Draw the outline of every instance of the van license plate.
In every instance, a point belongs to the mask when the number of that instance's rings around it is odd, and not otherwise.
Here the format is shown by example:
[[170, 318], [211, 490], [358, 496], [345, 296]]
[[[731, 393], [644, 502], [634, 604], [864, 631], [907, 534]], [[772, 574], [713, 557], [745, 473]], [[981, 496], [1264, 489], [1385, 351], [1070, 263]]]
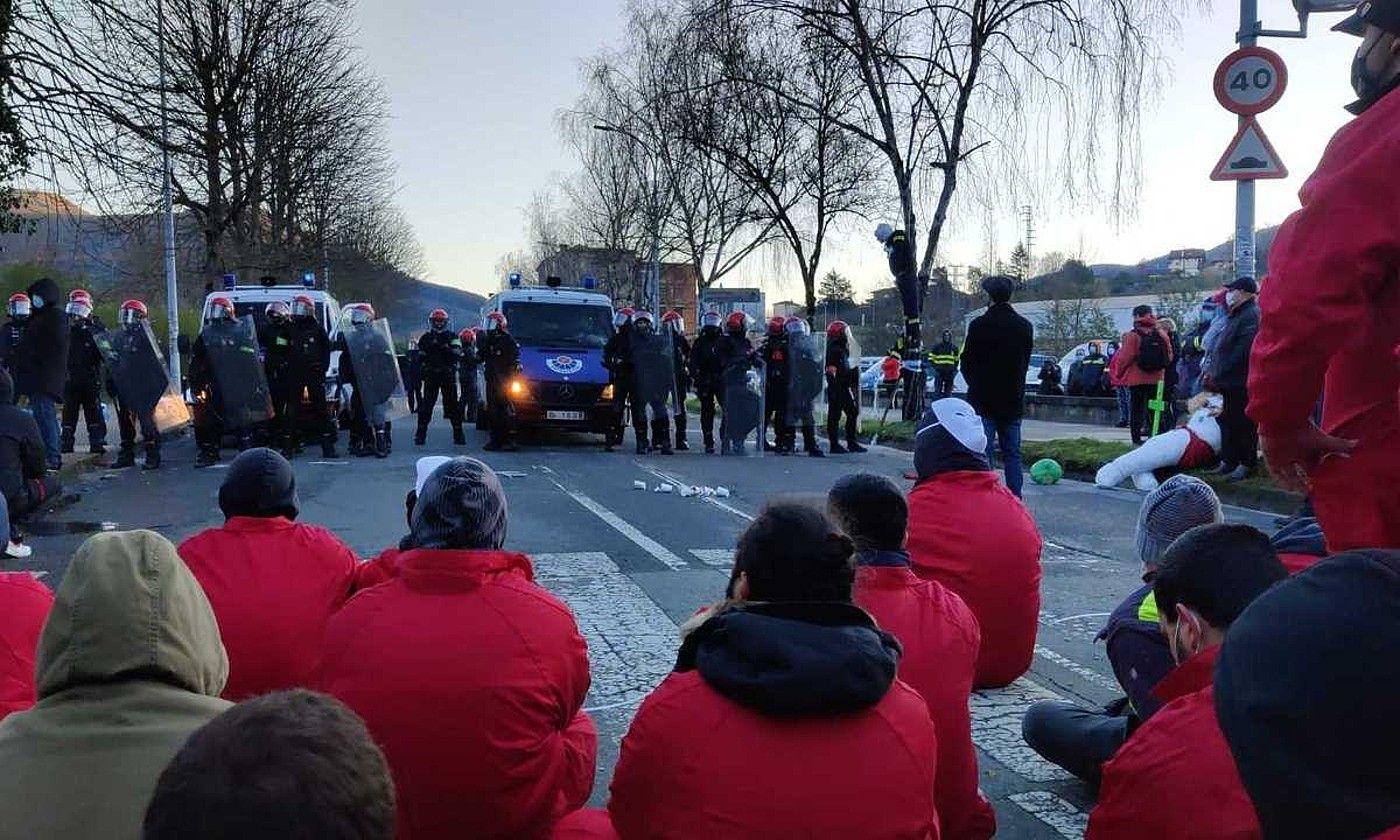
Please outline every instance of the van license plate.
[[585, 413], [580, 411], [557, 411], [551, 410], [546, 413], [547, 420], [570, 421], [584, 421], [586, 417]]

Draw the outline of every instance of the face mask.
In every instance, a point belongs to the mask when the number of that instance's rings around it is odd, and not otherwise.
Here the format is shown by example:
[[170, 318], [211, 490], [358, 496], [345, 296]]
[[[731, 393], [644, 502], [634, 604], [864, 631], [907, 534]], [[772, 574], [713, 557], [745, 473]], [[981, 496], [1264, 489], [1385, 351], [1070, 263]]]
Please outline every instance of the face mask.
[[31, 299], [32, 305], [34, 309], [42, 308], [44, 305], [44, 301], [42, 297], [38, 295], [34, 295]]
[[1359, 100], [1348, 108], [1354, 114], [1361, 114], [1388, 92], [1394, 83], [1384, 81], [1373, 75], [1367, 64], [1370, 55], [1381, 42], [1380, 38], [1363, 52], [1360, 51], [1354, 56], [1351, 69], [1351, 85]]
[[1178, 608], [1178, 619], [1169, 638], [1169, 650], [1174, 662], [1179, 665], [1195, 653], [1189, 650], [1186, 645], [1182, 644], [1179, 637], [1181, 628], [1186, 622], [1186, 615]]

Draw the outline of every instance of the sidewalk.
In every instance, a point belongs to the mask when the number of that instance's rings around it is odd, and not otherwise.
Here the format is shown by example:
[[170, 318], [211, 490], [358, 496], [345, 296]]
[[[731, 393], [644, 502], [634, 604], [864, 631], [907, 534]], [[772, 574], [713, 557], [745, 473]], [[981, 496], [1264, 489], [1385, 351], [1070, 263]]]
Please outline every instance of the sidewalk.
[[1108, 426], [1067, 423], [1025, 419], [1022, 423], [1022, 439], [1026, 441], [1044, 441], [1064, 439], [1085, 438], [1100, 441], [1131, 443], [1129, 430]]

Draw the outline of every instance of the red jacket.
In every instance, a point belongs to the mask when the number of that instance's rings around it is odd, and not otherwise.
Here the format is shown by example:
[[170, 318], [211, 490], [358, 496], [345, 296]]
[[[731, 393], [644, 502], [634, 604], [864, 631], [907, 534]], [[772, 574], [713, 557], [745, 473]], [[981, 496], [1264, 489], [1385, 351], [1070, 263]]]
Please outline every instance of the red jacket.
[[26, 710], [35, 704], [35, 654], [40, 634], [54, 600], [51, 591], [27, 572], [0, 572], [0, 719], [13, 712]]
[[1014, 681], [1027, 671], [1032, 659], [1039, 617], [1042, 543], [1037, 527], [1021, 501], [1002, 485], [996, 473], [988, 471], [957, 471], [938, 474], [917, 484], [909, 496], [908, 549], [916, 575], [943, 584], [961, 597], [976, 617], [982, 633], [975, 688], [1002, 687]]
[[676, 840], [765, 840], [769, 838], [851, 838], [929, 840], [939, 837], [933, 797], [937, 743], [924, 702], [910, 687], [898, 682], [874, 708], [839, 718], [767, 718], [720, 695], [695, 671], [669, 675], [641, 706], [624, 740], [611, 787], [609, 811], [619, 837]]
[[1141, 725], [1104, 767], [1098, 803], [1090, 816], [1086, 840], [1158, 838], [1190, 838], [1194, 840], [1253, 840], [1262, 836], [1254, 808], [1244, 788], [1215, 713], [1211, 681], [1214, 662], [1219, 650], [1217, 646], [1201, 652], [1172, 671], [1153, 692], [1169, 703]]
[[1171, 343], [1167, 332], [1158, 327], [1154, 316], [1145, 316], [1134, 319], [1134, 329], [1124, 334], [1120, 342], [1120, 348], [1111, 361], [1111, 370], [1114, 384], [1129, 387], [1141, 385], [1156, 384], [1164, 379], [1165, 369], [1152, 372], [1144, 371], [1137, 363], [1143, 333], [1156, 331], [1166, 346], [1169, 366], [1174, 361]]
[[323, 660], [314, 683], [358, 712], [386, 754], [397, 790], [399, 840], [430, 838], [531, 838], [545, 835], [558, 817], [583, 805], [592, 790], [597, 748], [597, 730], [581, 708], [590, 684], [587, 651], [572, 614], [564, 604], [534, 582], [531, 562], [523, 555], [506, 552], [419, 550], [398, 554], [397, 577], [356, 595], [329, 623]]
[[229, 661], [229, 677], [222, 696], [235, 701], [266, 693], [306, 685], [320, 656], [326, 624], [349, 596], [352, 577], [358, 561], [353, 551], [327, 530], [290, 521], [283, 517], [263, 518], [232, 516], [222, 527], [209, 529], [182, 542], [178, 552], [204, 590], [216, 616]]
[[882, 380], [887, 383], [898, 381], [901, 377], [902, 365], [899, 359], [887, 356], [881, 364]]
[[1351, 459], [1331, 458], [1313, 475], [1312, 497], [1332, 552], [1364, 547], [1400, 547], [1400, 520], [1392, 514], [1400, 501], [1400, 402], [1400, 357], [1400, 230], [1396, 224], [1400, 177], [1392, 164], [1400, 155], [1400, 96], [1392, 92], [1339, 131], [1331, 141], [1318, 167], [1300, 191], [1301, 208], [1282, 225], [1269, 255], [1270, 270], [1259, 299], [1261, 322], [1251, 355], [1248, 411], [1266, 437], [1282, 436], [1308, 422], [1319, 395], [1323, 398], [1322, 427], [1330, 433], [1360, 441]]
[[905, 648], [899, 664], [899, 678], [924, 697], [938, 736], [938, 757], [935, 799], [944, 838], [991, 838], [996, 832], [995, 810], [979, 791], [977, 758], [971, 735], [969, 705], [981, 637], [976, 618], [961, 598], [939, 583], [920, 579], [906, 566], [858, 566], [853, 600], [872, 615], [881, 627], [894, 635]]

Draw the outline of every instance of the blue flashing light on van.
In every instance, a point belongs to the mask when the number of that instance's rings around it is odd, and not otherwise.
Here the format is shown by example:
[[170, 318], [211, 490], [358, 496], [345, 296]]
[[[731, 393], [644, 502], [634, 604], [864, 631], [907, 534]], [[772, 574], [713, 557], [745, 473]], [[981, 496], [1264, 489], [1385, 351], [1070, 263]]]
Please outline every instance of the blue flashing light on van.
[[482, 307], [483, 323], [486, 314], [500, 310], [506, 317], [511, 334], [520, 346], [521, 381], [509, 389], [512, 412], [517, 427], [544, 427], [607, 434], [615, 422], [616, 405], [608, 371], [603, 364], [603, 350], [614, 331], [611, 299], [599, 293], [551, 284], [547, 287], [513, 287], [490, 298]]

